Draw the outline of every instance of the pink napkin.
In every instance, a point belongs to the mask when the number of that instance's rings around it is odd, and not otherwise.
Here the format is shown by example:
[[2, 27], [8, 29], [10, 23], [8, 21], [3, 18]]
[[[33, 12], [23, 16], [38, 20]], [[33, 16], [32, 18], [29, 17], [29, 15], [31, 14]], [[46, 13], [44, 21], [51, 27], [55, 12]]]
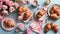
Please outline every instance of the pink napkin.
[[31, 31], [28, 27], [26, 30], [27, 34], [30, 34]]
[[34, 21], [30, 26], [31, 29], [35, 32], [39, 34], [40, 34], [40, 30], [41, 31], [43, 27], [42, 27], [45, 22], [45, 20], [43, 20], [39, 22], [38, 21]]
[[43, 10], [47, 13], [45, 14], [48, 15], [47, 10], [48, 12], [48, 5], [41, 7], [39, 5], [38, 10]]
[[25, 34], [30, 34], [31, 31], [29, 27], [28, 27], [24, 33]]

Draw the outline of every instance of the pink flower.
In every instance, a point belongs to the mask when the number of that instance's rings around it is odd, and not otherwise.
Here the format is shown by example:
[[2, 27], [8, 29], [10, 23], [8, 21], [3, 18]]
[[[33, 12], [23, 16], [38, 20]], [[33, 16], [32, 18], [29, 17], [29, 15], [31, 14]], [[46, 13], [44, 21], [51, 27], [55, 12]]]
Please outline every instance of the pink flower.
[[4, 10], [2, 11], [2, 15], [8, 15], [8, 11]]
[[22, 16], [18, 16], [18, 20], [22, 20]]
[[5, 5], [3, 5], [3, 9], [6, 9], [9, 8]]
[[17, 9], [19, 6], [19, 5], [16, 1], [14, 4]]
[[30, 34], [31, 31], [28, 27], [26, 30], [27, 34]]
[[10, 1], [8, 0], [2, 0], [5, 2]]
[[10, 7], [9, 9], [11, 13], [12, 12], [15, 10], [14, 7]]
[[0, 0], [1, 3], [2, 0]]
[[23, 23], [19, 23], [18, 26], [19, 29], [21, 29], [25, 26], [24, 25]]
[[0, 1], [0, 10], [2, 7], [2, 1]]
[[9, 6], [13, 6], [14, 5], [13, 1], [9, 1], [8, 4]]
[[4, 0], [2, 1], [6, 2], [7, 5], [9, 1], [10, 0]]
[[4, 17], [0, 15], [0, 22], [3, 18]]

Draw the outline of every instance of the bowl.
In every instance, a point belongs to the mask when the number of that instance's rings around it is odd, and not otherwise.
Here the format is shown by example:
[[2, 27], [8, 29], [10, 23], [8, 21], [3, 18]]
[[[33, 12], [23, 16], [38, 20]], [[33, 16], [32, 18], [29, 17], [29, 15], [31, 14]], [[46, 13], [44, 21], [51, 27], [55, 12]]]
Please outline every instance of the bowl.
[[[53, 4], [52, 6], [51, 4], [48, 8], [48, 16], [50, 16], [50, 9], [54, 6], [55, 6], [55, 5], [60, 7], [60, 5], [57, 4]], [[60, 17], [59, 15], [58, 17]]]

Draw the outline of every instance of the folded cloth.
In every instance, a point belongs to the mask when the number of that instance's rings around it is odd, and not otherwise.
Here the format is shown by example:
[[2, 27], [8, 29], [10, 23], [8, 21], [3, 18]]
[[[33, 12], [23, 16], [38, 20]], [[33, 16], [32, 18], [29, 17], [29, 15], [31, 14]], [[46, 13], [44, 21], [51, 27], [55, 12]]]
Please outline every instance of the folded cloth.
[[26, 4], [25, 0], [19, 0], [24, 4]]
[[[44, 20], [36, 21], [38, 20], [34, 21], [32, 21], [34, 22], [30, 24], [30, 29], [35, 32], [39, 34], [40, 34], [40, 32], [42, 29], [44, 25], [43, 24], [45, 23], [46, 19], [46, 17]], [[45, 7], [38, 7], [38, 10], [44, 10], [46, 13], [47, 15], [47, 10], [48, 6], [43, 6]]]
[[48, 4], [47, 6], [43, 6], [43, 7], [38, 6], [38, 10], [44, 10], [46, 13], [47, 16], [48, 14], [47, 10], [48, 12]]
[[43, 7], [38, 6], [38, 10], [43, 10], [47, 11], [48, 7], [48, 4], [47, 6], [43, 6]]
[[29, 27], [28, 27], [24, 33], [25, 34], [30, 34], [31, 31]]
[[34, 21], [32, 24], [31, 22], [30, 29], [35, 32], [40, 34], [40, 30], [41, 31], [43, 27], [42, 27], [45, 21], [46, 20], [40, 20], [42, 21], [37, 22], [39, 21]]

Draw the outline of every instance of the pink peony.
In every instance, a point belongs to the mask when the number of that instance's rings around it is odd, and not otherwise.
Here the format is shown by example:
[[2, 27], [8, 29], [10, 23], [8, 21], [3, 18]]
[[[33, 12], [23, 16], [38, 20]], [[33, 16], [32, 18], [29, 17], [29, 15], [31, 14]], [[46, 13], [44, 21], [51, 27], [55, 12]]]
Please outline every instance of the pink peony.
[[9, 10], [11, 12], [13, 12], [15, 10], [14, 7], [10, 7]]
[[2, 1], [6, 2], [7, 5], [9, 1], [10, 0], [4, 0]]
[[0, 0], [1, 1], [3, 0]]
[[5, 2], [10, 1], [8, 0], [2, 0]]
[[28, 28], [27, 27], [26, 32], [28, 34], [30, 34], [31, 30]]
[[21, 29], [25, 26], [24, 25], [23, 23], [19, 23], [18, 26], [19, 29]]
[[4, 10], [2, 11], [2, 15], [8, 15], [8, 11]]
[[4, 17], [0, 15], [0, 22], [3, 18]]
[[19, 5], [16, 1], [14, 4], [17, 9], [19, 6]]
[[2, 7], [2, 1], [0, 1], [0, 10]]
[[22, 20], [22, 16], [18, 16], [18, 20]]
[[7, 3], [9, 6], [13, 6], [14, 5], [13, 1], [10, 1]]

